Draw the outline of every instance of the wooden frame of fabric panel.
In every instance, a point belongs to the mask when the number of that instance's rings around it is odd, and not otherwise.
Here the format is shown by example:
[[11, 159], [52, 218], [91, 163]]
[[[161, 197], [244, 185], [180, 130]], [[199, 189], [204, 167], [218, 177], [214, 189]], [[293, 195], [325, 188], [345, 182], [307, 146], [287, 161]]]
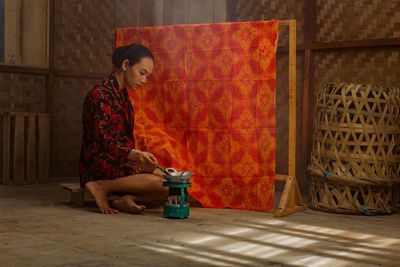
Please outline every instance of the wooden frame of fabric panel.
[[304, 210], [308, 207], [303, 202], [297, 181], [295, 172], [296, 168], [296, 93], [296, 20], [284, 20], [280, 22], [280, 27], [289, 27], [289, 68], [288, 72], [289, 78], [289, 111], [288, 115], [289, 125], [288, 132], [289, 130], [288, 151], [288, 175], [280, 174], [276, 174], [276, 180], [285, 181], [284, 189], [278, 207], [274, 212], [274, 217], [282, 217], [292, 213]]

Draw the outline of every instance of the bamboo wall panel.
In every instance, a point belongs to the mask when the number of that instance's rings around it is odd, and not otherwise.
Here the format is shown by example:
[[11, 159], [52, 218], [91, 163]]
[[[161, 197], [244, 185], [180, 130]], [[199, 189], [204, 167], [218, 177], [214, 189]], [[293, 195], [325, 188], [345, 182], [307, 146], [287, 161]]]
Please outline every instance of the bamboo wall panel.
[[115, 28], [127, 27], [144, 26], [150, 26], [154, 25], [154, 0], [120, 0], [114, 1], [115, 9]]
[[5, 40], [4, 47], [4, 62], [7, 64], [11, 64], [35, 66], [43, 67], [47, 67], [48, 51], [48, 0], [5, 0], [4, 3], [4, 36]]
[[315, 52], [315, 59], [314, 63], [315, 69], [314, 78], [314, 96], [329, 82], [341, 82], [364, 83], [379, 83], [387, 86], [400, 87], [400, 48], [396, 47], [395, 48], [349, 49], [343, 50], [323, 51]]
[[[304, 23], [305, 19], [304, 14], [305, 4], [305, 0], [227, 0], [227, 21], [248, 21], [265, 20], [278, 19], [282, 20], [293, 19], [297, 19], [297, 46], [302, 47], [304, 43]], [[288, 27], [284, 27], [280, 32], [278, 49], [285, 48], [287, 51], [288, 43]]]
[[73, 77], [56, 77], [54, 87], [54, 101], [52, 136], [51, 158], [52, 162], [51, 167], [51, 173], [56, 176], [78, 176], [78, 165], [81, 141], [81, 134], [82, 128], [81, 124], [83, 100], [89, 89], [101, 80], [101, 76], [99, 79], [85, 79]]
[[21, 46], [20, 37], [19, 33], [21, 32], [21, 23], [20, 12], [22, 3], [21, 0], [5, 0], [4, 5], [5, 9], [4, 20], [5, 25], [4, 34], [5, 41], [4, 46], [5, 51], [4, 54], [4, 62], [7, 64], [21, 64]]
[[377, 39], [378, 38], [400, 38], [400, 1], [396, 0], [366, 0], [362, 1], [344, 0], [339, 1], [331, 0], [316, 0], [316, 18], [317, 16], [316, 27], [316, 40], [320, 42], [324, 42], [348, 40]]
[[19, 111], [40, 112], [44, 112], [45, 108], [45, 86], [46, 80], [45, 76], [39, 75], [34, 75], [10, 73], [0, 73], [0, 111]]
[[159, 25], [188, 24], [194, 24], [222, 22], [226, 22], [226, 1], [222, 0], [205, 0], [201, 1], [195, 0], [155, 0], [155, 6], [156, 24]]
[[48, 63], [48, 7], [48, 0], [22, 0], [23, 6], [21, 13], [21, 60], [24, 65], [47, 67]]
[[111, 57], [113, 51], [115, 30], [114, 23], [114, 12], [117, 1], [109, 0], [95, 1], [97, 0], [71, 0], [67, 1], [59, 0], [55, 0], [55, 31], [54, 64], [54, 68], [58, 70], [64, 70], [81, 71], [99, 73], [108, 73], [112, 70]]

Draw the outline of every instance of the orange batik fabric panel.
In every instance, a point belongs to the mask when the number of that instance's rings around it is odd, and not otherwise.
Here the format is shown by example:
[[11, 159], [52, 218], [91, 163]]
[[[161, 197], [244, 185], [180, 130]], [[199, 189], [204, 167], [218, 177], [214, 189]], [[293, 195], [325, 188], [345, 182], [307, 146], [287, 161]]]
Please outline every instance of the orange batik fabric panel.
[[153, 153], [165, 167], [172, 166], [180, 170], [190, 170], [195, 173], [189, 193], [205, 207], [246, 209], [247, 210], [268, 211], [273, 208], [275, 168], [276, 133], [275, 112], [276, 76], [276, 51], [279, 21], [258, 21], [260, 22], [227, 23], [131, 28], [118, 29], [116, 37], [117, 46], [125, 45], [136, 42], [145, 45], [155, 54], [155, 65], [153, 73], [147, 84], [141, 89], [129, 92], [135, 111], [135, 126], [134, 133], [137, 147]]

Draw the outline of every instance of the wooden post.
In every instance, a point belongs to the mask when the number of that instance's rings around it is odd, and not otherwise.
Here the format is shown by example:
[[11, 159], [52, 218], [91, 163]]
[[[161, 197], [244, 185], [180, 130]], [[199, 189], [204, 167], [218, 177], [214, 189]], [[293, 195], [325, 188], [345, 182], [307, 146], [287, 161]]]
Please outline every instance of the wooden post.
[[31, 113], [29, 114], [28, 115], [27, 136], [26, 145], [26, 183], [28, 184], [32, 184], [36, 182], [37, 180], [37, 163], [36, 150], [37, 144], [36, 127], [36, 123], [35, 114]]
[[289, 134], [288, 147], [289, 151], [288, 158], [288, 173], [290, 177], [295, 177], [296, 165], [296, 20], [290, 20], [289, 25]]
[[38, 181], [42, 183], [48, 181], [49, 173], [49, 162], [50, 130], [50, 114], [39, 114], [38, 125]]
[[3, 130], [2, 151], [2, 183], [6, 185], [10, 183], [10, 178], [9, 180], [10, 172], [9, 174], [10, 158], [10, 117], [11, 117], [9, 113], [5, 113], [4, 115], [3, 113]]
[[305, 174], [306, 172], [309, 155], [308, 153], [309, 127], [308, 128], [309, 123], [310, 109], [309, 111], [310, 92], [309, 87], [310, 89], [310, 80], [311, 58], [311, 50], [307, 48], [304, 52], [304, 71], [303, 94], [303, 101], [302, 122], [301, 134], [302, 134], [301, 140], [302, 160], [300, 168], [301, 177], [305, 178]]
[[12, 152], [13, 160], [12, 168], [13, 172], [12, 179], [13, 177], [13, 184], [24, 184], [25, 155], [24, 150], [25, 145], [24, 124], [24, 113], [16, 113], [11, 115], [14, 117], [14, 122], [15, 124], [13, 128], [14, 129], [13, 142]]
[[274, 217], [281, 217], [306, 209], [306, 205], [303, 203], [300, 191], [295, 177], [296, 173], [296, 100], [296, 20], [280, 21], [281, 26], [289, 26], [289, 115], [289, 121], [288, 162], [288, 175], [276, 175], [276, 180], [280, 180], [285, 181], [285, 185], [278, 208], [274, 213]]

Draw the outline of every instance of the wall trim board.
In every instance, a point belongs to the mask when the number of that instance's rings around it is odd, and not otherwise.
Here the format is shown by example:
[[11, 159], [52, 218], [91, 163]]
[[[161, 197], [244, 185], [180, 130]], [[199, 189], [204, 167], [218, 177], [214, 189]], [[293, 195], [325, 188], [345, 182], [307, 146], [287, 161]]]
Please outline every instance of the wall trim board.
[[93, 79], [102, 78], [108, 74], [102, 73], [86, 72], [76, 71], [58, 70], [54, 70], [52, 73], [55, 75], [53, 76], [71, 77], [82, 78], [86, 78]]
[[315, 42], [309, 45], [308, 49], [314, 50], [335, 49], [352, 48], [371, 47], [375, 47], [396, 46], [400, 46], [400, 38], [387, 38], [383, 39], [375, 39], [355, 40], [337, 41], [333, 42], [329, 42], [325, 43]]
[[0, 64], [0, 72], [22, 73], [27, 74], [49, 75], [49, 69], [47, 68], [30, 67], [17, 65], [10, 65]]

